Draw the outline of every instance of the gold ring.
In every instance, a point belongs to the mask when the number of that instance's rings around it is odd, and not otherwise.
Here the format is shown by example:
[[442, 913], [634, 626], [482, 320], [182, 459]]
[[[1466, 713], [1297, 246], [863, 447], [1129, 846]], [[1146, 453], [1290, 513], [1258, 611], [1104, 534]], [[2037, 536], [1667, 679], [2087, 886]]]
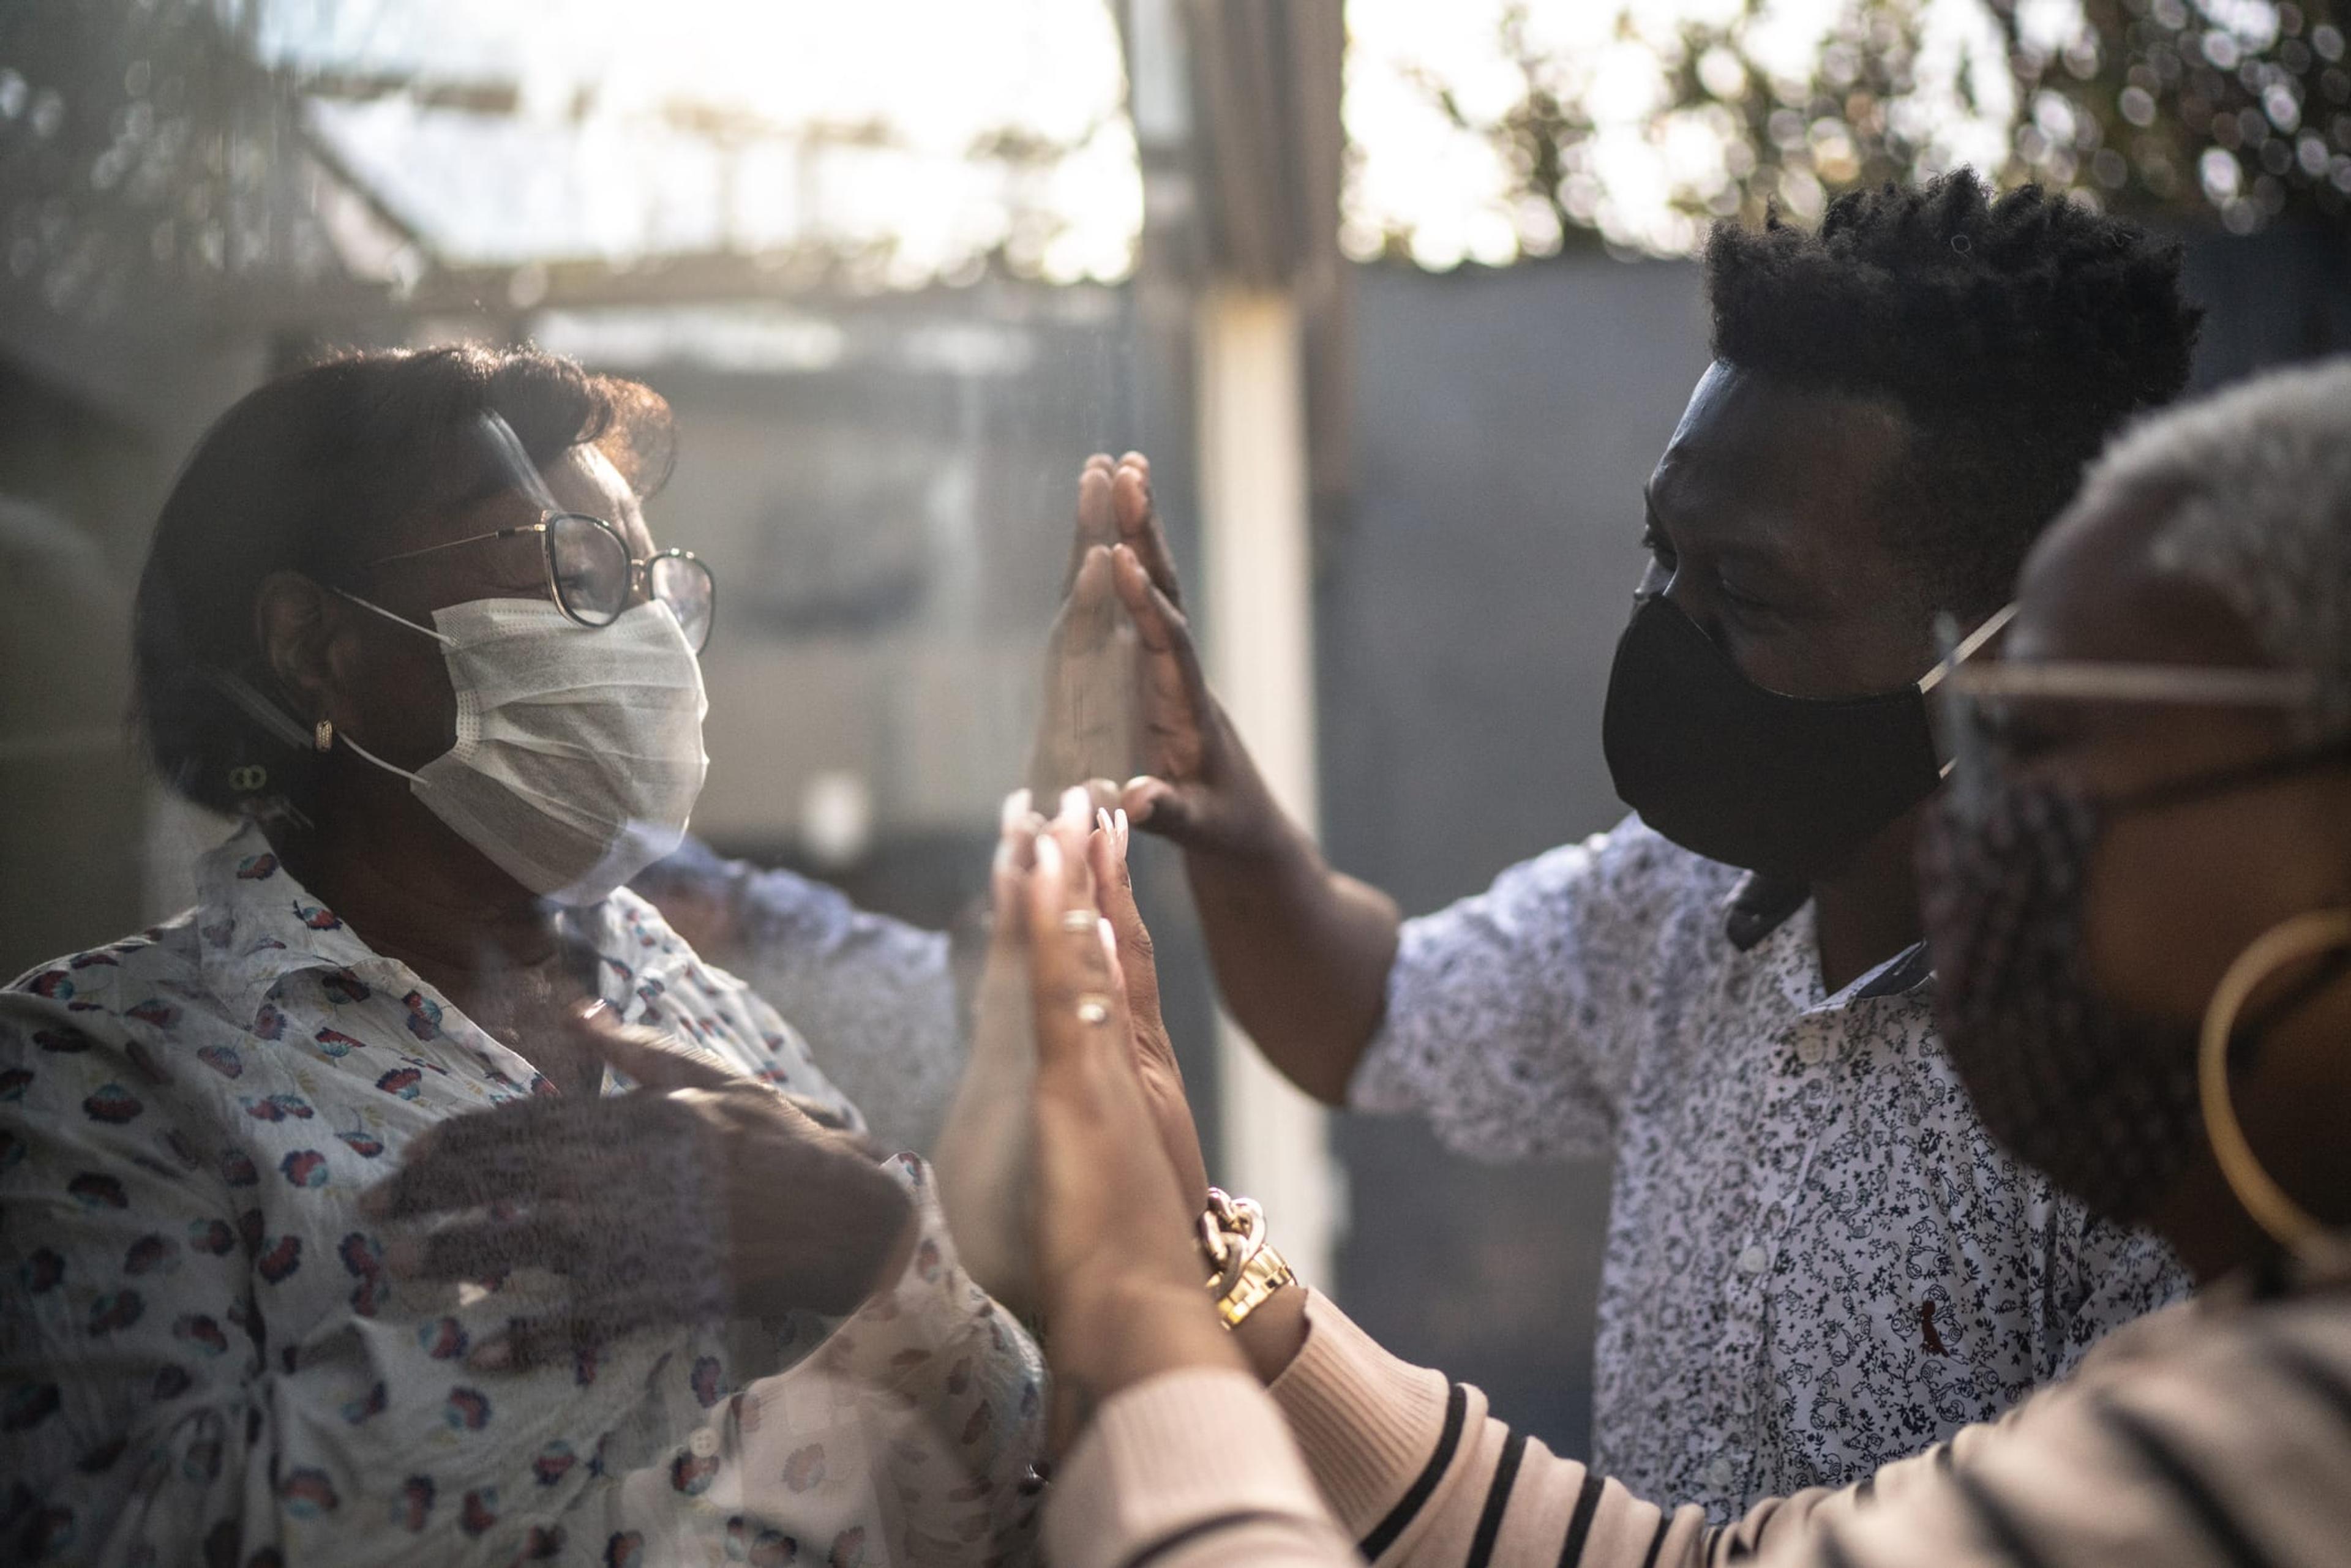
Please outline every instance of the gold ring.
[[1079, 998], [1074, 1010], [1081, 1022], [1089, 1026], [1099, 1026], [1107, 1022], [1111, 1015], [1111, 998], [1099, 993], [1087, 993]]
[[1093, 910], [1087, 908], [1072, 908], [1064, 912], [1061, 917], [1062, 928], [1073, 934], [1091, 934], [1096, 929], [1100, 917]]

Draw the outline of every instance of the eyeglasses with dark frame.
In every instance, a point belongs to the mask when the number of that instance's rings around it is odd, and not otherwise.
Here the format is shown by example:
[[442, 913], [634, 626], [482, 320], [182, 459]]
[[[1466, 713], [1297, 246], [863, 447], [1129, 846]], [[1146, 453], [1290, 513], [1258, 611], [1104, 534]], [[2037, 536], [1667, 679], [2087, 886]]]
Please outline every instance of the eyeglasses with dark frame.
[[590, 629], [610, 625], [625, 609], [641, 581], [651, 597], [667, 605], [677, 619], [691, 650], [698, 654], [706, 644], [715, 622], [715, 578], [708, 566], [689, 551], [672, 548], [642, 559], [630, 556], [626, 542], [610, 522], [583, 513], [549, 512], [534, 524], [518, 525], [379, 558], [367, 564], [367, 570], [475, 543], [535, 535], [539, 537], [549, 596], [568, 618]]

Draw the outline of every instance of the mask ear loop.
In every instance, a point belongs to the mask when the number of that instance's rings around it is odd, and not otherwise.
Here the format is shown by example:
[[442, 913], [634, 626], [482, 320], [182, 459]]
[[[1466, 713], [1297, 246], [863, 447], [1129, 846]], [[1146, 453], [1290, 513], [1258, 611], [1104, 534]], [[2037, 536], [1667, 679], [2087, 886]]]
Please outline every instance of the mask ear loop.
[[[455, 639], [420, 624], [340, 588], [333, 588], [332, 591], [352, 603], [370, 610], [399, 625], [431, 638], [447, 647], [456, 646]], [[377, 757], [353, 739], [345, 729], [333, 731], [332, 739], [378, 768], [417, 784], [423, 782], [420, 775], [401, 768]]]
[[[308, 745], [300, 726], [277, 703], [234, 672], [215, 666], [203, 669], [203, 677], [263, 729], [289, 747], [298, 750]], [[282, 793], [247, 798], [238, 803], [241, 813], [255, 820], [266, 821], [286, 821], [306, 830], [313, 824]], [[256, 787], [266, 783], [266, 771], [261, 769]], [[232, 772], [233, 787], [239, 787]]]
[[1959, 809], [1969, 817], [1979, 817], [1991, 786], [1991, 766], [1984, 748], [1975, 706], [1959, 682], [1945, 685], [1945, 677], [1981, 649], [2014, 618], [2021, 605], [2012, 601], [1961, 636], [1955, 620], [1948, 614], [1938, 616], [1936, 630], [1942, 658], [1917, 685], [1922, 698], [1933, 698], [1940, 706], [1947, 755], [1940, 772]]
[[1957, 625], [1948, 615], [1939, 617], [1938, 630], [1944, 645], [1944, 656], [1915, 684], [1922, 695], [1930, 695], [1955, 668], [1970, 658], [2011, 622], [2021, 610], [2021, 601], [2011, 601], [1991, 614], [1962, 637], [1953, 637]]
[[433, 639], [446, 647], [456, 646], [455, 639], [408, 619], [340, 588], [334, 588], [329, 591], [352, 603], [367, 609], [396, 624]]
[[2282, 965], [2327, 951], [2351, 947], [2351, 911], [2333, 909], [2306, 912], [2280, 923], [2249, 944], [2226, 971], [2208, 1006], [2201, 1030], [2198, 1068], [2199, 1098], [2207, 1135], [2220, 1169], [2235, 1197], [2263, 1231], [2297, 1258], [2309, 1261], [2335, 1250], [2327, 1228], [2287, 1195], [2261, 1165], [2242, 1130], [2230, 1097], [2227, 1058], [2237, 1019], [2252, 992]]

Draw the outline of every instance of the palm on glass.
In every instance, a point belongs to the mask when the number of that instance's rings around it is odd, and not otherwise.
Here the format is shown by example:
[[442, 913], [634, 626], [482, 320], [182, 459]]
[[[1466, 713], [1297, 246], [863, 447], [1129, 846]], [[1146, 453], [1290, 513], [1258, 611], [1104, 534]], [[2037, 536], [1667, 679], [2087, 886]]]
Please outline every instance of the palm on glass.
[[[1122, 951], [1112, 909], [1131, 909], [1115, 820], [1087, 813], [1082, 791], [1072, 791], [1056, 820], [1034, 829], [1028, 869], [1000, 881], [998, 920], [1026, 958], [1036, 1038], [1034, 1252], [1055, 1367], [1083, 1405], [1174, 1365], [1243, 1366], [1203, 1290], [1206, 1268], [1194, 1239], [1194, 1219], [1206, 1187], [1197, 1141], [1157, 1016], [1148, 956]], [[1149, 1020], [1137, 1017], [1138, 983]]]
[[1104, 570], [1134, 634], [1137, 654], [1132, 685], [1140, 772], [1122, 788], [1104, 781], [1096, 788], [1105, 801], [1114, 799], [1134, 825], [1181, 845], [1201, 929], [1223, 1000], [1234, 1017], [1291, 1081], [1328, 1103], [1340, 1103], [1381, 1014], [1399, 931], [1398, 912], [1385, 894], [1332, 869], [1310, 837], [1272, 799], [1225, 711], [1208, 689], [1143, 460], [1132, 455], [1113, 467], [1109, 481], [1109, 519], [1118, 537], [1093, 568], [1095, 544], [1085, 545], [1072, 605], [1094, 570]]
[[[1112, 764], [1132, 757], [1136, 773], [1116, 794], [1133, 823], [1200, 852], [1249, 851], [1278, 819], [1252, 765], [1208, 687], [1183, 603], [1181, 585], [1153, 498], [1147, 458], [1131, 452], [1113, 463], [1103, 455], [1090, 459], [1081, 482], [1080, 512], [1067, 600], [1058, 622], [1040, 757], [1055, 747], [1060, 765], [1050, 770], [1056, 787], [1095, 777], [1117, 778], [1127, 770]], [[1093, 695], [1087, 705], [1054, 696], [1056, 692], [1098, 694], [1114, 687], [1126, 695], [1122, 703]], [[1056, 725], [1070, 731], [1062, 741], [1046, 741]], [[1112, 597], [1125, 613], [1112, 613]]]
[[1208, 1185], [1205, 1159], [1173, 1042], [1163, 1018], [1153, 941], [1139, 909], [1126, 852], [1129, 841], [1128, 814], [1096, 809], [1094, 831], [1085, 840], [1085, 853], [1099, 915], [1107, 922], [1117, 975], [1127, 1008], [1133, 1064], [1164, 1150], [1176, 1174], [1189, 1213], [1196, 1215], [1206, 1207]]
[[366, 1195], [363, 1207], [378, 1219], [409, 1222], [386, 1250], [394, 1273], [439, 1281], [498, 1281], [518, 1268], [563, 1275], [569, 1289], [560, 1310], [514, 1321], [468, 1358], [478, 1367], [523, 1367], [564, 1361], [642, 1328], [746, 1318], [773, 1323], [798, 1310], [843, 1315], [887, 1280], [912, 1242], [912, 1204], [859, 1135], [826, 1123], [790, 1096], [681, 1050], [653, 1030], [621, 1026], [601, 1003], [574, 1019], [578, 1043], [640, 1085], [628, 1095], [528, 1097], [440, 1124], [413, 1143], [401, 1170]]
[[992, 880], [992, 937], [976, 997], [970, 1062], [938, 1145], [939, 1196], [967, 1269], [997, 1298], [1026, 1312], [1040, 1306], [1032, 1243], [1035, 1173], [1032, 1119], [1037, 1051], [1031, 967], [1024, 889], [1035, 871], [1040, 841], [1052, 837], [1066, 858], [1083, 862], [1096, 916], [1109, 923], [1137, 1074], [1163, 1149], [1191, 1213], [1204, 1207], [1207, 1185], [1204, 1160], [1172, 1041], [1162, 1018], [1150, 936], [1142, 920], [1125, 857], [1129, 833], [1123, 814], [1091, 807], [1086, 789], [1066, 790], [1052, 822], [1033, 811], [1025, 789], [1006, 800]]
[[[1049, 636], [1041, 709], [1029, 775], [1038, 799], [1050, 800], [1065, 787], [1098, 777], [1123, 777], [1134, 768], [1136, 750], [1134, 688], [1137, 638], [1113, 591], [1111, 551], [1120, 539], [1112, 507], [1116, 466], [1106, 455], [1090, 456], [1080, 475], [1072, 546], [1063, 585], [1063, 601]], [[1142, 461], [1132, 454], [1120, 463]]]

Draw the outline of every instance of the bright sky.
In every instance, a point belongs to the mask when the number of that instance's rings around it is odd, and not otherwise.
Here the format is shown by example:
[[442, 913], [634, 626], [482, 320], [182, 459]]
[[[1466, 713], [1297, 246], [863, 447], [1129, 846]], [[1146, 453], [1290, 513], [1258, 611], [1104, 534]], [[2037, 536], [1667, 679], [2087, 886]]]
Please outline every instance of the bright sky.
[[[1496, 264], [1557, 246], [1555, 222], [1547, 210], [1517, 209], [1507, 197], [1508, 172], [1482, 137], [1452, 125], [1413, 74], [1416, 69], [1446, 84], [1473, 123], [1498, 117], [1523, 89], [1523, 78], [1494, 44], [1506, 0], [1350, 0], [1346, 126], [1356, 153], [1341, 239], [1353, 255], [1375, 252], [1384, 231], [1409, 231], [1414, 259], [1438, 269], [1470, 260]], [[1565, 100], [1582, 99], [1596, 122], [1587, 162], [1567, 184], [1566, 204], [1618, 246], [1656, 254], [1687, 254], [1703, 241], [1703, 220], [1676, 209], [1675, 197], [1699, 204], [1724, 196], [1734, 172], [1726, 163], [1729, 114], [1717, 105], [1666, 111], [1667, 57], [1678, 55], [1683, 24], [1727, 26], [1744, 12], [1743, 0], [1528, 0], [1529, 39], [1555, 67], [1550, 85]], [[1983, 0], [1917, 0], [1922, 38], [1917, 92], [1895, 109], [1934, 140], [1940, 166], [1998, 164], [2017, 108], [2001, 41]], [[1742, 37], [1748, 54], [1773, 76], [1808, 77], [1848, 0], [1767, 0]], [[2080, 21], [2079, 0], [2023, 0], [2024, 10], [2047, 13], [2033, 24], [2064, 37]], [[1743, 78], [1727, 54], [1699, 64], [1702, 81], [1734, 92]], [[1819, 203], [1818, 187], [1782, 193], [1784, 204], [1802, 216]]]
[[[480, 261], [778, 246], [816, 233], [850, 246], [889, 240], [897, 253], [878, 281], [904, 285], [970, 270], [986, 251], [1007, 241], [1020, 263], [1057, 281], [1124, 277], [1141, 222], [1141, 195], [1116, 32], [1102, 0], [264, 0], [264, 50], [273, 57], [379, 73], [413, 69], [440, 81], [519, 80], [522, 112], [504, 120], [418, 108], [407, 99], [318, 106], [321, 129], [388, 200], [455, 260]], [[663, 107], [684, 99], [788, 126], [884, 124], [894, 147], [829, 149], [804, 161], [791, 139], [758, 138], [734, 153], [663, 124]], [[977, 138], [1007, 129], [1080, 150], [1032, 173], [964, 156]]]
[[[456, 261], [778, 248], [801, 237], [893, 247], [872, 281], [901, 286], [975, 274], [985, 253], [1005, 245], [1018, 267], [1057, 281], [1116, 280], [1131, 268], [1143, 205], [1117, 33], [1105, 0], [263, 0], [265, 50], [279, 57], [369, 71], [415, 69], [441, 80], [519, 80], [524, 108], [507, 120], [420, 109], [404, 98], [318, 105], [320, 129], [387, 199]], [[1473, 122], [1500, 113], [1522, 85], [1495, 43], [1505, 0], [1349, 0], [1348, 131], [1355, 151], [1341, 236], [1351, 254], [1370, 255], [1386, 232], [1408, 233], [1415, 260], [1436, 268], [1557, 248], [1550, 211], [1507, 196], [1507, 172], [1481, 136], [1449, 124], [1413, 72], [1447, 83]], [[1621, 247], [1654, 254], [1686, 254], [1701, 243], [1706, 204], [1729, 201], [1738, 155], [1722, 107], [1666, 108], [1667, 73], [1682, 23], [1730, 23], [1742, 0], [1529, 0], [1530, 29], [1562, 96], [1583, 100], [1599, 123], [1564, 192], [1569, 208]], [[1923, 36], [1917, 92], [1892, 107], [1945, 165], [1998, 163], [2019, 110], [1987, 0], [1913, 0]], [[894, 145], [802, 151], [790, 138], [758, 138], [731, 152], [664, 124], [663, 109], [683, 99], [788, 126], [886, 125]], [[1807, 75], [1848, 0], [1769, 0], [1743, 34], [1747, 52], [1771, 74]], [[965, 155], [977, 138], [1008, 129], [1078, 151], [1030, 170]], [[2080, 0], [2020, 0], [2027, 25], [2059, 37], [2080, 22]], [[1800, 217], [1818, 208], [1821, 188], [1801, 174], [1779, 194]], [[1699, 62], [1701, 78], [1735, 92], [1739, 68], [1728, 56]]]

